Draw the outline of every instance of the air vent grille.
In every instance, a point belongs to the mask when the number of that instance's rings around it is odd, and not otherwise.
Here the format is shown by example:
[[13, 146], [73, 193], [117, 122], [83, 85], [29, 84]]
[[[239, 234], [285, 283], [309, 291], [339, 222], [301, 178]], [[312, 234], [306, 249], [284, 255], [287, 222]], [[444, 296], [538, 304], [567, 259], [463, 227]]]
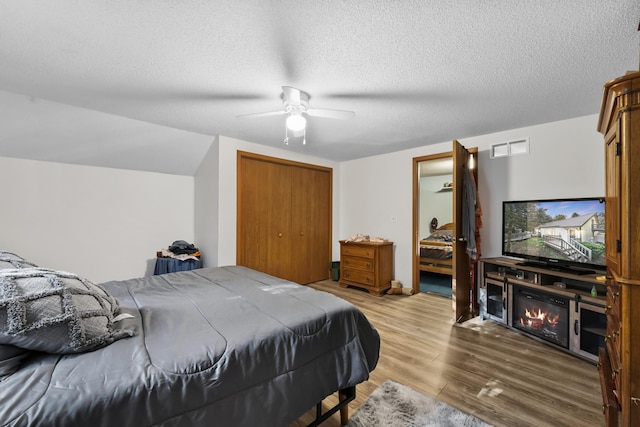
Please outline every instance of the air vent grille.
[[512, 155], [527, 154], [529, 153], [529, 138], [523, 138], [516, 140], [510, 141], [493, 144], [491, 145], [490, 154], [490, 159], [512, 156]]

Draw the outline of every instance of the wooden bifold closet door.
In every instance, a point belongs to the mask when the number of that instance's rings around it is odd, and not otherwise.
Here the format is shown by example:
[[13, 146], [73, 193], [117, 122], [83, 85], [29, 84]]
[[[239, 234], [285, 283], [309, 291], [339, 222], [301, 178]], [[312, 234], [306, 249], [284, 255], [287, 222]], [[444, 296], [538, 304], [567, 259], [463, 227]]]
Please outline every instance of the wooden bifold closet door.
[[244, 152], [238, 152], [237, 264], [302, 284], [323, 280], [329, 278], [329, 266], [331, 259], [331, 227], [332, 169]]

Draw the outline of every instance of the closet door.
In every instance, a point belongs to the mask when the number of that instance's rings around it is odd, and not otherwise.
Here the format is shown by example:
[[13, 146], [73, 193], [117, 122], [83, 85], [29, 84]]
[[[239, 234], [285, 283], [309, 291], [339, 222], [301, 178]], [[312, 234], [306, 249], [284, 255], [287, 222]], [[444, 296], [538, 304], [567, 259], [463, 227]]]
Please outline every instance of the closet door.
[[247, 153], [238, 152], [238, 201], [237, 224], [237, 264], [303, 284], [328, 278], [331, 258], [331, 169]]
[[291, 167], [292, 183], [297, 184], [292, 187], [292, 255], [295, 259], [292, 265], [292, 271], [293, 281], [305, 284], [328, 278], [329, 267], [331, 254], [330, 242], [331, 230], [331, 175], [329, 171], [303, 167]]
[[238, 169], [238, 207], [237, 264], [280, 277], [287, 277], [290, 269], [289, 263], [291, 259], [290, 249], [291, 229], [290, 201], [291, 197], [291, 170], [276, 163], [255, 158], [239, 156]]

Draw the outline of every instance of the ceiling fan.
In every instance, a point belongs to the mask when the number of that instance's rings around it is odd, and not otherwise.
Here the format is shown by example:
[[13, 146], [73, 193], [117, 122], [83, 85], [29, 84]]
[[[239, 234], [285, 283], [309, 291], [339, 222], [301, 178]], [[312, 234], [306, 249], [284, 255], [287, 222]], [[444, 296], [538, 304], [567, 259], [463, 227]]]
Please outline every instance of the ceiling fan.
[[310, 95], [304, 91], [288, 86], [282, 86], [282, 91], [281, 97], [285, 109], [276, 111], [241, 115], [236, 117], [263, 117], [281, 115], [288, 115], [286, 122], [284, 142], [287, 146], [289, 141], [288, 132], [291, 131], [294, 137], [303, 136], [303, 144], [306, 144], [306, 120], [304, 116], [315, 117], [320, 117], [336, 119], [348, 119], [354, 117], [355, 113], [351, 111], [330, 109], [308, 108]]

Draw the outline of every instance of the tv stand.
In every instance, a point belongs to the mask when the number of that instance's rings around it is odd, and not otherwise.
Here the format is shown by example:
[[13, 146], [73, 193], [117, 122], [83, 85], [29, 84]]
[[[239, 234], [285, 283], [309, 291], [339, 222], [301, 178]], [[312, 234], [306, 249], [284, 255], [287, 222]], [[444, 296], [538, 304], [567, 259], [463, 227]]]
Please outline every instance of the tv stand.
[[583, 269], [564, 265], [560, 265], [541, 262], [531, 261], [523, 261], [517, 263], [518, 266], [527, 267], [532, 267], [539, 268], [581, 276], [582, 275], [589, 275], [596, 274], [596, 270]]
[[[607, 301], [604, 271], [591, 274], [580, 271], [550, 268], [547, 264], [536, 262], [522, 262], [518, 259], [500, 258], [481, 258], [479, 265], [479, 293], [480, 315], [482, 319], [490, 319], [555, 347], [595, 363], [598, 359], [598, 348], [604, 344], [607, 334], [605, 308]], [[529, 333], [521, 328], [522, 305], [515, 302], [522, 293], [522, 289], [532, 295], [537, 294], [551, 299], [539, 299], [530, 301], [547, 301], [564, 300], [568, 309], [569, 322], [564, 324], [570, 331], [562, 328], [557, 331], [558, 335], [569, 333], [569, 344], [565, 346], [563, 340], [552, 342], [543, 339], [538, 335]], [[540, 309], [540, 304], [529, 308]]]

